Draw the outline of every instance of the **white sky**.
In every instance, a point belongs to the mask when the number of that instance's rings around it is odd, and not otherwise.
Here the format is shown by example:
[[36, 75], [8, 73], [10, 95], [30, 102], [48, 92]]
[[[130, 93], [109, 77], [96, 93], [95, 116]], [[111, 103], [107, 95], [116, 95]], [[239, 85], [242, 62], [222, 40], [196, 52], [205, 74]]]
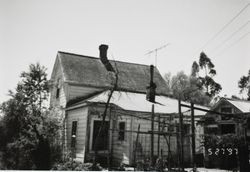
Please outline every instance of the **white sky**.
[[[173, 74], [182, 70], [188, 74], [190, 73], [192, 62], [198, 59], [201, 48], [211, 38], [250, 1], [246, 0], [143, 0], [125, 0], [121, 1], [115, 0], [111, 1], [83, 0], [0, 0], [0, 56], [1, 60], [0, 73], [0, 102], [7, 100], [8, 98], [7, 94], [9, 89], [14, 89], [19, 79], [21, 71], [27, 70], [30, 63], [39, 62], [48, 68], [49, 77], [50, 76], [56, 56], [58, 50], [98, 57], [99, 53], [98, 46], [103, 43], [109, 44], [109, 58], [113, 56], [116, 60], [147, 64], [154, 62], [154, 55], [148, 56], [144, 56], [147, 52], [170, 42], [170, 45], [158, 52], [158, 68], [162, 74], [169, 72]], [[239, 91], [237, 84], [238, 80], [242, 75], [246, 75], [250, 67], [250, 33], [238, 42], [237, 40], [243, 35], [250, 32], [250, 22], [229, 40], [220, 46], [223, 41], [227, 39], [230, 35], [243, 25], [250, 20], [250, 5], [246, 10], [215, 39], [208, 44], [203, 50], [212, 60], [218, 73], [216, 79], [221, 84], [223, 88], [221, 95], [227, 94], [229, 97], [233, 94], [238, 95]]]

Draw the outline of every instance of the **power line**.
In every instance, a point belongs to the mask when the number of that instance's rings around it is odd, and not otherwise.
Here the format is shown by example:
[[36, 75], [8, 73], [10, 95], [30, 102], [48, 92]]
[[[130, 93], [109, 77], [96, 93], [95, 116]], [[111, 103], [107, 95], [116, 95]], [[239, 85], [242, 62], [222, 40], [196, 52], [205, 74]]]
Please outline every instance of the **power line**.
[[222, 51], [221, 51], [217, 54], [219, 55], [223, 54], [226, 50], [230, 48], [239, 42], [244, 38], [250, 34], [250, 31], [248, 32], [243, 35], [238, 39], [228, 46]]
[[202, 50], [203, 49], [211, 42], [220, 34], [233, 22], [236, 18], [240, 16], [240, 14], [244, 12], [250, 5], [250, 3], [247, 3], [233, 18], [229, 20], [230, 21], [226, 23], [217, 33], [202, 46], [198, 51]]
[[235, 35], [244, 28], [250, 23], [250, 20], [248, 21], [240, 27], [228, 37], [223, 41], [215, 48], [211, 51], [215, 51], [221, 47], [221, 46], [227, 42]]

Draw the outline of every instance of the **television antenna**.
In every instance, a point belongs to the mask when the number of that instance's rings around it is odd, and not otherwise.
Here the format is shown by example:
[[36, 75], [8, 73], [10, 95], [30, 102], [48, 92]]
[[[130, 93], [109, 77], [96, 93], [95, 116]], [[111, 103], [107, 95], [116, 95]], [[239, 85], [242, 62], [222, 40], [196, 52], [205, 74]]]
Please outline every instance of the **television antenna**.
[[163, 49], [167, 47], [167, 46], [171, 44], [169, 43], [166, 44], [162, 46], [147, 52], [145, 55], [149, 55], [153, 53], [155, 53], [155, 67], [157, 67], [157, 59], [158, 51]]

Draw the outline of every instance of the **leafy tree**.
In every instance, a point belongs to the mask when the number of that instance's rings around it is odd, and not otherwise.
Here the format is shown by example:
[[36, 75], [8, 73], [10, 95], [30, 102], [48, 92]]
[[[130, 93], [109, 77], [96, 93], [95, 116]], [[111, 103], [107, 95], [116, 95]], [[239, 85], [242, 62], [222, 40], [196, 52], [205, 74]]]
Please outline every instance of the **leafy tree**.
[[164, 77], [167, 87], [168, 91], [171, 92], [171, 73], [169, 72], [165, 74]]
[[[200, 55], [199, 62], [198, 64], [195, 60], [192, 65], [191, 72], [190, 76], [186, 75], [183, 71], [179, 72], [176, 76], [171, 77], [170, 73], [165, 75], [165, 78], [166, 82], [175, 98], [179, 98], [184, 101], [187, 101], [203, 105], [208, 105], [212, 98], [214, 98], [220, 91], [222, 89], [220, 84], [214, 81], [213, 78], [216, 74], [216, 70], [213, 68], [215, 67], [210, 58], [209, 59], [203, 51]], [[205, 74], [201, 75], [202, 71]]]
[[197, 83], [198, 81], [196, 77], [186, 75], [182, 70], [181, 72], [179, 72], [171, 78], [172, 77], [167, 77], [171, 75], [165, 75], [165, 80], [169, 80], [170, 85], [170, 89], [174, 98], [180, 99], [184, 101], [192, 102], [198, 104], [204, 105], [208, 105], [210, 101], [210, 99], [203, 91], [198, 88]]
[[199, 70], [199, 66], [195, 60], [192, 65], [191, 74], [191, 76], [197, 78], [198, 76]]
[[49, 90], [46, 71], [46, 68], [37, 63], [29, 65], [29, 72], [21, 72], [21, 81], [17, 85], [15, 92], [10, 91], [9, 93], [11, 97], [9, 100], [1, 104], [0, 108], [4, 115], [4, 116], [1, 122], [4, 129], [3, 133], [3, 137], [0, 142], [2, 147], [4, 163], [7, 169], [39, 169], [41, 170], [50, 169], [50, 151], [51, 151], [49, 142], [55, 137], [59, 128], [58, 122], [49, 112], [44, 103], [47, 99]]
[[[206, 54], [203, 52], [201, 52], [199, 60], [199, 64], [196, 62], [193, 63], [192, 68], [192, 76], [197, 78], [198, 76], [198, 80], [197, 85], [199, 88], [204, 90], [208, 96], [212, 98], [220, 92], [222, 88], [220, 84], [214, 81], [213, 77], [216, 75], [216, 70], [213, 68], [215, 67], [210, 58], [208, 58]], [[204, 76], [203, 77], [198, 74], [202, 71], [204, 72]]]
[[242, 76], [240, 79], [238, 83], [238, 87], [240, 88], [240, 93], [243, 93], [245, 90], [247, 93], [248, 98], [246, 99], [250, 100], [250, 71], [249, 69], [248, 74], [247, 76]]

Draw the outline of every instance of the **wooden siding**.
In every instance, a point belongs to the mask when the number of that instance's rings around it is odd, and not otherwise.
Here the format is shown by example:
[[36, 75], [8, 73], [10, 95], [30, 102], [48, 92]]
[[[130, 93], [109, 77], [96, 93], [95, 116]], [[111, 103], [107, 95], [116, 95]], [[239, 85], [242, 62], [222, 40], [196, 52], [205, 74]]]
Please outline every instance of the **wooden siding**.
[[115, 120], [114, 124], [113, 122], [113, 127], [115, 130], [112, 136], [113, 136], [112, 140], [113, 144], [113, 152], [112, 157], [113, 155], [114, 164], [119, 164], [123, 161], [125, 163], [131, 164], [131, 158], [130, 154], [131, 144], [131, 134], [133, 133], [125, 132], [125, 136], [123, 141], [119, 140], [119, 132], [116, 130], [119, 130], [119, 122], [125, 122], [125, 130], [131, 130], [131, 117], [125, 116], [123, 116]]
[[88, 108], [86, 107], [76, 109], [67, 111], [67, 119], [66, 123], [67, 139], [66, 144], [67, 142], [67, 147], [68, 153], [70, 152], [71, 148], [71, 141], [72, 123], [73, 121], [77, 121], [76, 141], [76, 150], [75, 148], [76, 156], [76, 160], [82, 161], [83, 163], [85, 155], [86, 138], [87, 120], [88, 112]]
[[[53, 82], [52, 86], [50, 90], [50, 106], [54, 108], [57, 107], [65, 107], [67, 102], [67, 84], [64, 83], [63, 78], [63, 74], [59, 64], [57, 64], [54, 73], [53, 71], [53, 76], [51, 78], [53, 79], [52, 83]], [[58, 99], [56, 96], [58, 80], [61, 80], [61, 85], [60, 90], [59, 94], [60, 92]]]
[[[118, 139], [119, 135], [119, 122], [125, 122], [125, 130], [136, 131], [138, 130], [138, 126], [140, 123], [140, 131], [145, 132], [151, 131], [151, 121], [145, 120], [130, 116], [131, 115], [150, 117], [149, 112], [147, 116], [145, 116], [145, 113], [133, 112], [116, 109], [117, 110], [108, 110], [106, 120], [110, 121], [109, 144], [109, 148], [106, 152], [101, 152], [107, 155], [105, 156], [111, 155], [113, 164], [115, 166], [119, 165], [123, 162], [131, 165], [137, 160], [146, 158], [150, 157], [151, 139], [151, 135], [149, 134], [140, 133], [138, 136], [138, 142], [142, 148], [141, 153], [137, 153], [135, 158], [135, 145], [137, 136], [137, 132], [125, 132], [125, 139], [122, 141]], [[78, 139], [78, 143], [81, 142], [80, 149], [77, 151], [81, 153], [81, 156], [84, 156], [83, 152], [83, 147], [85, 147], [85, 157], [90, 161], [93, 157], [92, 143], [93, 135], [93, 120], [102, 120], [102, 114], [104, 110], [104, 107], [98, 105], [94, 106], [88, 107], [88, 123], [87, 120], [87, 112], [84, 112], [85, 116], [85, 120], [84, 129], [77, 130], [84, 134]], [[188, 136], [184, 136], [184, 158], [185, 162], [189, 162], [191, 159], [191, 138]], [[168, 158], [168, 147], [166, 139], [169, 141], [168, 135], [166, 138], [160, 135], [159, 154], [162, 152], [163, 157]], [[170, 148], [171, 154], [173, 158], [177, 158], [177, 140], [176, 135], [170, 136]], [[67, 121], [70, 121], [70, 123], [80, 115], [81, 111], [77, 110], [73, 110], [68, 116], [69, 117]], [[158, 136], [156, 133], [154, 136], [154, 156], [157, 157], [158, 155]], [[201, 134], [202, 127], [196, 129], [197, 135], [196, 139], [198, 139], [198, 133]], [[156, 121], [154, 124], [154, 130], [158, 132], [158, 124]], [[69, 137], [71, 133], [71, 127], [68, 130]], [[83, 127], [80, 121], [78, 127]], [[70, 138], [66, 139], [69, 140], [68, 145], [70, 145]], [[165, 120], [167, 124], [169, 120]], [[167, 131], [167, 126], [164, 130]], [[197, 141], [197, 148], [199, 145]], [[158, 120], [157, 116], [155, 120]], [[108, 118], [111, 117], [111, 120]], [[168, 116], [165, 117], [168, 118]]]
[[78, 97], [83, 97], [88, 95], [94, 92], [99, 91], [102, 89], [87, 87], [79, 86], [69, 85], [68, 90], [69, 88], [68, 92], [69, 90], [69, 100], [71, 100]]
[[[151, 146], [151, 134], [139, 134], [139, 138], [138, 140], [140, 144], [141, 144], [143, 148], [143, 152], [145, 155], [146, 156], [150, 156]], [[133, 126], [132, 130], [133, 130], [137, 131], [138, 127], [139, 123], [140, 125], [140, 131], [146, 132], [151, 131], [151, 121], [140, 119], [139, 120], [138, 118], [133, 120]], [[162, 149], [163, 156], [166, 156], [168, 153], [168, 148], [166, 140], [163, 136], [160, 136], [159, 153]], [[171, 152], [176, 151], [176, 138], [173, 136], [171, 136], [170, 139], [170, 146], [171, 144], [170, 150]], [[158, 155], [158, 135], [156, 134], [154, 134], [154, 155]], [[154, 131], [158, 131], [158, 122], [155, 122], [154, 125]], [[137, 134], [135, 133], [133, 133], [133, 141], [135, 142]], [[156, 118], [155, 121], [157, 118], [156, 116]], [[166, 127], [165, 130], [166, 132]]]
[[[138, 126], [140, 123], [140, 131], [146, 132], [151, 131], [151, 121], [136, 118], [136, 117], [129, 116], [129, 114], [134, 115], [142, 116], [142, 114], [137, 112], [131, 112], [125, 111], [121, 112], [117, 110], [115, 111], [111, 111], [112, 120], [109, 122], [111, 123], [110, 128], [110, 136], [112, 137], [110, 140], [110, 147], [109, 151], [112, 155], [113, 165], [120, 165], [123, 161], [123, 163], [134, 164], [135, 141], [136, 142], [137, 133], [131, 132], [125, 132], [125, 137], [124, 141], [119, 140], [118, 137], [119, 122], [125, 122], [125, 130], [129, 130], [136, 131], [138, 130]], [[138, 134], [138, 142], [142, 147], [142, 151], [141, 158], [148, 157], [150, 156], [151, 138], [151, 134]], [[93, 120], [101, 120], [101, 115], [104, 109], [99, 107], [93, 107], [89, 110], [90, 116], [90, 120], [89, 124], [92, 129]], [[168, 148], [166, 140], [163, 136], [160, 136], [159, 153], [160, 153], [162, 148], [163, 156], [167, 157], [168, 153]], [[171, 147], [171, 151], [172, 155], [175, 155], [177, 150], [177, 144], [175, 136], [171, 136], [170, 141]], [[154, 134], [154, 155], [157, 156], [158, 154], [158, 135]], [[154, 125], [154, 130], [158, 132], [158, 124], [156, 121]], [[91, 145], [92, 133], [90, 128], [90, 135], [89, 139], [88, 144]], [[109, 120], [109, 112], [106, 119]], [[89, 149], [90, 153], [92, 151], [90, 145]], [[128, 113], [128, 115], [125, 114]], [[138, 155], [137, 158], [138, 161]], [[166, 132], [166, 127], [165, 130]]]

